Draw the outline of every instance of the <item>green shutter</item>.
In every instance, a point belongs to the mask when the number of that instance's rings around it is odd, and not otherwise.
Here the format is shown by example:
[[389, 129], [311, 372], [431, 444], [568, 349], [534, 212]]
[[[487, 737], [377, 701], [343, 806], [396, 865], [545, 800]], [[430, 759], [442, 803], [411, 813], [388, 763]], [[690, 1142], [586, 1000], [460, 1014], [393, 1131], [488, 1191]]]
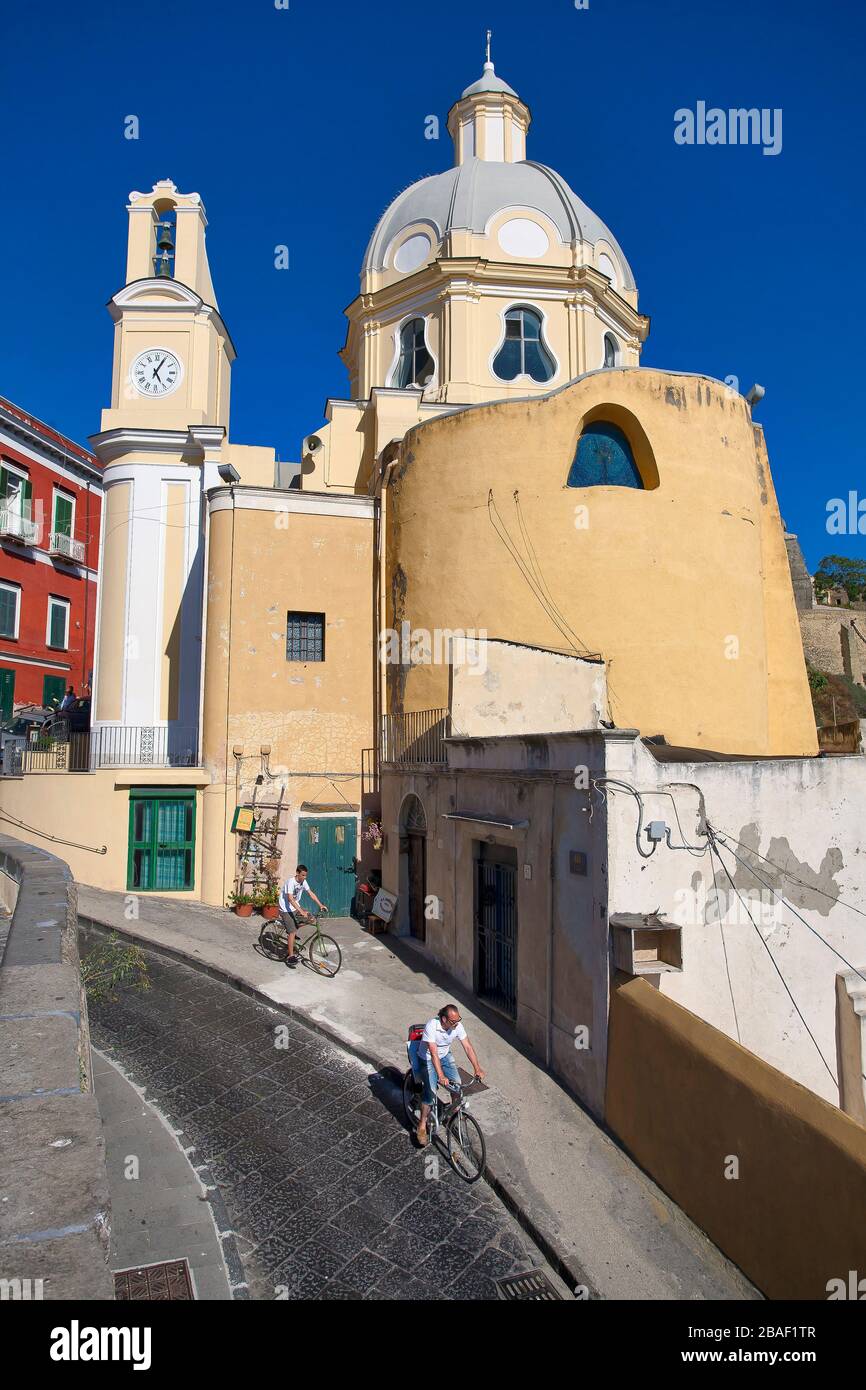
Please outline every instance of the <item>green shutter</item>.
[[195, 792], [182, 789], [133, 789], [130, 795], [130, 815], [128, 852], [128, 888], [140, 891], [180, 891], [193, 889], [194, 883], [195, 829]]
[[65, 649], [67, 645], [67, 616], [68, 610], [66, 606], [49, 598], [50, 613], [49, 647]]
[[57, 492], [54, 499], [54, 517], [53, 532], [71, 538], [72, 534], [73, 503], [71, 499]]
[[43, 679], [42, 704], [46, 707], [58, 706], [64, 697], [66, 690], [66, 681], [64, 677], [45, 675]]
[[24, 479], [22, 483], [22, 518], [31, 519], [32, 503], [32, 482], [28, 479]]
[[15, 622], [18, 597], [17, 592], [3, 586], [0, 590], [0, 637], [15, 639]]
[[4, 500], [7, 495], [9, 474], [5, 467], [0, 467], [0, 500]]

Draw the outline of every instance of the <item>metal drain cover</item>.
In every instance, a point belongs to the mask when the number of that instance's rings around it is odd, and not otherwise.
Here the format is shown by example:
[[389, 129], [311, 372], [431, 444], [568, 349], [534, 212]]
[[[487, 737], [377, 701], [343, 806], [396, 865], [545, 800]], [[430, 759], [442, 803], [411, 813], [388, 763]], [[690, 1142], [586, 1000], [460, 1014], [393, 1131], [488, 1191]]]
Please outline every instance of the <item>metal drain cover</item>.
[[194, 1297], [188, 1262], [184, 1259], [159, 1263], [115, 1272], [115, 1298], [120, 1301], [193, 1301]]
[[531, 1270], [526, 1273], [496, 1280], [498, 1287], [503, 1298], [512, 1301], [560, 1301], [560, 1296], [543, 1271], [539, 1270]]

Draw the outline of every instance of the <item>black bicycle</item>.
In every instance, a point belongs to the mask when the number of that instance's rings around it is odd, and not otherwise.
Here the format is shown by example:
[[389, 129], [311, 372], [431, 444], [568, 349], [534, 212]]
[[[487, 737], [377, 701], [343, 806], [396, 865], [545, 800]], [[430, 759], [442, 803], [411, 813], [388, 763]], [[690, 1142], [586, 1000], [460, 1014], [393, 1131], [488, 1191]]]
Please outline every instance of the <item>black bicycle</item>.
[[[428, 1119], [431, 1142], [435, 1142], [438, 1131], [444, 1127], [446, 1154], [453, 1169], [467, 1183], [475, 1182], [482, 1176], [486, 1162], [486, 1145], [483, 1133], [477, 1121], [468, 1112], [468, 1102], [465, 1096], [466, 1086], [447, 1082], [447, 1088], [454, 1096], [451, 1104], [440, 1102], [438, 1090], [434, 1098]], [[403, 1079], [403, 1104], [407, 1119], [414, 1130], [418, 1128], [423, 1087], [410, 1066]], [[468, 1085], [474, 1084], [479, 1078], [475, 1077]]]
[[[313, 933], [296, 947], [297, 955], [302, 958], [305, 950], [307, 954], [307, 964], [319, 974], [329, 977], [335, 976], [341, 967], [342, 955], [339, 945], [333, 938], [321, 932], [318, 914], [307, 919], [315, 925]], [[285, 962], [287, 958], [288, 942], [288, 927], [278, 918], [265, 920], [260, 932], [259, 945], [263, 953], [271, 959]]]

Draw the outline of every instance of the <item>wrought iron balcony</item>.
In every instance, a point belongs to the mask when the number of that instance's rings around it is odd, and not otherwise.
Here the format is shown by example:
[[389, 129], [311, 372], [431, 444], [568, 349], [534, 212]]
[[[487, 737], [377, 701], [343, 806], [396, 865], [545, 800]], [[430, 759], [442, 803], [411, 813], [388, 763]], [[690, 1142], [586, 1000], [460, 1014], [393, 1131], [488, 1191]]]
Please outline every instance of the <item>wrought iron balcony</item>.
[[40, 525], [38, 521], [32, 521], [29, 504], [25, 505], [22, 511], [21, 503], [13, 506], [0, 506], [0, 537], [9, 540], [14, 540], [26, 545], [38, 545], [40, 537]]
[[51, 532], [49, 539], [49, 553], [80, 564], [85, 563], [86, 552], [84, 543], [62, 533]]
[[89, 731], [69, 731], [68, 722], [60, 718], [49, 730], [14, 748], [10, 744], [4, 754], [3, 775], [19, 776], [29, 772], [89, 772], [104, 768], [159, 767], [195, 767], [199, 766], [197, 730], [174, 726], [102, 726]]
[[445, 765], [447, 760], [445, 741], [450, 731], [450, 713], [445, 707], [383, 716], [382, 722], [381, 743], [381, 764], [405, 766], [430, 765]]

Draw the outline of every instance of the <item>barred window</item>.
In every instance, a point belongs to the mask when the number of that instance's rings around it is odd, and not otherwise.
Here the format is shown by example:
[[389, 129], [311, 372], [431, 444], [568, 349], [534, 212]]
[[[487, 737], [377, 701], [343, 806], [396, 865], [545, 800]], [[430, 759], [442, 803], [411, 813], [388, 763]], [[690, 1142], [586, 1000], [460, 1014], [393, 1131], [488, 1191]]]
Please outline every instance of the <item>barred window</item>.
[[286, 660], [305, 662], [312, 661], [323, 662], [325, 658], [324, 652], [325, 640], [325, 613], [288, 612], [287, 620]]

